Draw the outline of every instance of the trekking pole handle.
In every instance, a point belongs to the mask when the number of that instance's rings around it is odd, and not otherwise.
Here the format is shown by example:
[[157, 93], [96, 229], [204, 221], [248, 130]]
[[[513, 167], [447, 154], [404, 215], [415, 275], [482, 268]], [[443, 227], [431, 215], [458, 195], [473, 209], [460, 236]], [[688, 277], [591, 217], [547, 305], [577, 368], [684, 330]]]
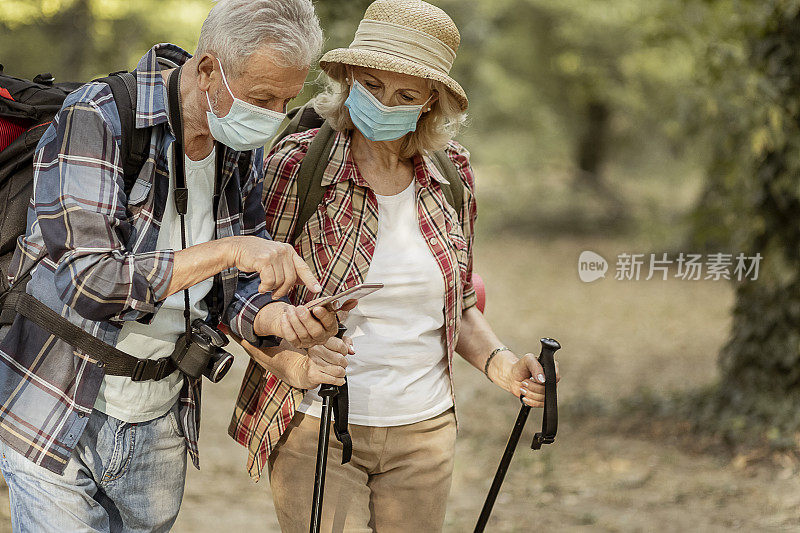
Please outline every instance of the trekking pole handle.
[[[337, 385], [327, 384], [322, 384], [318, 393], [321, 397], [327, 395], [335, 395], [338, 390]], [[348, 328], [340, 322], [338, 324], [338, 330], [335, 336], [337, 338], [342, 339]]]
[[543, 338], [539, 340], [542, 348], [538, 360], [542, 366], [545, 377], [545, 396], [542, 421], [542, 431], [535, 434], [532, 444], [532, 449], [540, 449], [542, 444], [549, 444], [553, 443], [556, 435], [558, 422], [557, 405], [556, 373], [554, 356], [555, 352], [561, 348], [560, 343], [554, 339], [550, 338]]
[[[551, 369], [544, 363], [549, 363], [549, 361], [554, 361], [554, 353], [562, 347], [557, 340], [550, 338], [541, 338], [540, 341], [542, 347], [540, 353], [537, 359], [543, 369], [545, 377], [545, 386], [549, 380], [547, 379], [552, 376], [552, 381], [555, 382], [555, 366], [553, 362]], [[526, 405], [523, 400], [523, 396], [521, 394], [519, 398], [522, 404]]]

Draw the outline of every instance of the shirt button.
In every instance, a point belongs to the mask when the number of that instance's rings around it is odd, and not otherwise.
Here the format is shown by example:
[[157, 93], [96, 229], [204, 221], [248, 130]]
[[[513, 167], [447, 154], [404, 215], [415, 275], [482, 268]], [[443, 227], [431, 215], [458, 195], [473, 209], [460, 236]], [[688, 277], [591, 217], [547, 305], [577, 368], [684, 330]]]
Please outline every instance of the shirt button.
[[430, 244], [434, 246], [438, 244], [438, 242], [437, 238], [434, 237], [429, 240]]
[[449, 287], [453, 287], [454, 283], [453, 279], [451, 279], [448, 281], [448, 285]]

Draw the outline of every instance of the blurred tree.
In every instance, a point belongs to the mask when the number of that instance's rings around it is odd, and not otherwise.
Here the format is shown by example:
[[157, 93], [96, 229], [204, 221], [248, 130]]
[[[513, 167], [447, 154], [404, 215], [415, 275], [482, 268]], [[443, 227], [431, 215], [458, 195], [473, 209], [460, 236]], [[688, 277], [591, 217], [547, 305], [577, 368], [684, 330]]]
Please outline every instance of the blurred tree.
[[[720, 357], [721, 380], [718, 389], [702, 411], [702, 423], [719, 430], [734, 442], [753, 442], [766, 436], [773, 445], [797, 449], [796, 435], [800, 427], [800, 247], [800, 67], [800, 1], [762, 0], [736, 3], [738, 11], [730, 12], [730, 1], [702, 2], [707, 20], [724, 21], [726, 38], [708, 47], [706, 56], [708, 97], [704, 118], [711, 131], [717, 132], [714, 155], [710, 167], [708, 186], [697, 219], [698, 240], [764, 256], [757, 282], [743, 282], [738, 285], [731, 338]], [[720, 227], [722, 231], [706, 232], [706, 225]]]
[[[30, 78], [43, 71], [50, 71], [60, 80], [84, 80], [125, 68], [130, 69], [149, 47], [158, 42], [172, 42], [190, 51], [194, 50], [202, 22], [213, 4], [212, 0], [43, 0], [3, 0], [3, 8], [0, 12], [0, 60], [9, 74]], [[347, 46], [351, 40], [361, 16], [371, 0], [327, 0], [316, 4], [326, 35], [326, 47]], [[307, 100], [320, 88], [310, 83], [298, 99], [299, 103]], [[311, 77], [316, 78], [319, 72], [316, 68]]]
[[601, 3], [590, 0], [495, 0], [469, 3], [456, 0], [442, 0], [439, 4], [452, 14], [462, 32], [462, 47], [454, 69], [454, 76], [465, 83], [472, 101], [478, 103], [470, 110], [480, 136], [476, 141], [481, 155], [502, 155], [508, 164], [526, 169], [526, 178], [542, 154], [573, 181], [575, 189], [584, 189], [605, 203], [608, 220], [623, 218], [627, 210], [620, 189], [607, 181], [607, 164], [611, 159], [652, 153], [654, 145], [680, 147], [683, 143], [680, 117], [694, 67], [694, 59], [676, 29], [683, 24], [681, 8], [668, 1], [610, 0]]
[[50, 71], [61, 81], [83, 80], [106, 74], [110, 71], [133, 68], [139, 57], [156, 42], [170, 41], [192, 51], [196, 45], [196, 39], [201, 23], [213, 3], [209, 0], [27, 0], [3, 0], [0, 12], [0, 60], [8, 74], [30, 78], [40, 72]]

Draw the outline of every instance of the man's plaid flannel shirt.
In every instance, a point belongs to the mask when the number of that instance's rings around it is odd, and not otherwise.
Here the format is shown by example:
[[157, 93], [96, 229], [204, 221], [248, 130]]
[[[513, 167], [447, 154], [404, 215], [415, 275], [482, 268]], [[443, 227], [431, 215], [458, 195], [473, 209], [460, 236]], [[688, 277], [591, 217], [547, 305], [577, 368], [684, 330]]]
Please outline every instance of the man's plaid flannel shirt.
[[[37, 262], [26, 291], [63, 316], [110, 345], [115, 345], [123, 320], [150, 321], [160, 306], [172, 277], [173, 250], [154, 250], [168, 192], [167, 151], [174, 139], [167, 120], [165, 85], [160, 74], [159, 57], [180, 65], [192, 56], [175, 45], [161, 44], [152, 48], [137, 64], [137, 107], [134, 125], [138, 128], [152, 127], [150, 153], [129, 195], [125, 196], [120, 158], [120, 121], [109, 85], [91, 82], [70, 94], [39, 144], [34, 161], [35, 182], [26, 235], [20, 238], [9, 272], [11, 281]], [[58, 473], [63, 471], [91, 413], [104, 373], [96, 358], [70, 346], [19, 315], [0, 342], [0, 439], [35, 463]], [[254, 150], [248, 174], [240, 177], [237, 162], [241, 153], [224, 148], [216, 216], [216, 239], [241, 234], [267, 238], [261, 201], [263, 149]], [[229, 269], [216, 276], [209, 300], [215, 290], [222, 302], [221, 317], [234, 334], [263, 346], [276, 345], [276, 338], [255, 336], [252, 323], [258, 310], [272, 300], [269, 294], [258, 294], [258, 277]], [[185, 380], [180, 396], [180, 418], [191, 459], [198, 466], [198, 438], [200, 415], [200, 380]]]

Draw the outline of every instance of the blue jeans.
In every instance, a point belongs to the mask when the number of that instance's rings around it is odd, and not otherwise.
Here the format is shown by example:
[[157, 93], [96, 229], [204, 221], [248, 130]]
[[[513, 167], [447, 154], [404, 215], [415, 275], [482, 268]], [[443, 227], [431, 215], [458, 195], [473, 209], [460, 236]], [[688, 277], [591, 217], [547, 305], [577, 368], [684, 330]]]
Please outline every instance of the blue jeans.
[[149, 532], [168, 531], [175, 522], [183, 495], [186, 470], [186, 445], [178, 423], [176, 404], [168, 413], [151, 421], [136, 424], [126, 423], [94, 410], [62, 476], [56, 474], [31, 462], [0, 441], [0, 468], [9, 488], [13, 531], [19, 532], [83, 531], [100, 532]]

